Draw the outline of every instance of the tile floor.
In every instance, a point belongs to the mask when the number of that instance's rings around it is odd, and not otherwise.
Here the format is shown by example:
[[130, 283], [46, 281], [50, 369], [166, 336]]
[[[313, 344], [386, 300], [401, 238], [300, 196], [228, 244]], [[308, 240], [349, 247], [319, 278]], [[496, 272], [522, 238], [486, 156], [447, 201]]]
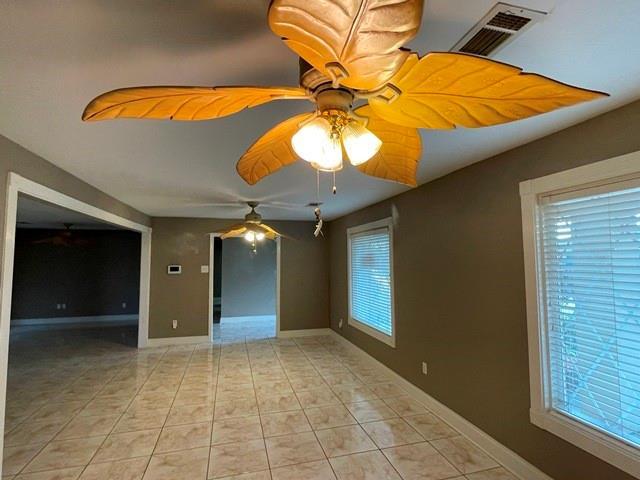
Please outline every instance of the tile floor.
[[4, 455], [4, 480], [184, 480], [228, 479], [261, 480], [392, 480], [514, 480], [513, 476], [408, 395], [387, 376], [328, 336], [283, 340], [262, 337], [254, 331], [224, 326], [216, 332], [215, 344], [139, 350], [126, 346], [122, 332], [98, 333], [49, 332], [12, 339]]

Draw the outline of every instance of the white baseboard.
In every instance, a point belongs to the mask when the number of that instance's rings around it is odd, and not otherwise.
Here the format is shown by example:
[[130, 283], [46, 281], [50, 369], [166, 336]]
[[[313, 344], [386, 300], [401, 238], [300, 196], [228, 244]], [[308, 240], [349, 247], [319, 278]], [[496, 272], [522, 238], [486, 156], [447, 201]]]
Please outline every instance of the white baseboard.
[[522, 480], [553, 480], [552, 478], [527, 461], [457, 413], [447, 407], [361, 349], [333, 330], [329, 329], [332, 335], [348, 348], [372, 361], [393, 378], [414, 398], [424, 404], [427, 408], [470, 440], [518, 478]]
[[320, 328], [316, 329], [310, 329], [292, 330], [280, 331], [276, 337], [286, 339], [289, 338], [306, 337], [313, 336], [326, 335], [330, 335], [333, 331], [329, 328]]
[[167, 346], [191, 344], [195, 344], [210, 343], [209, 336], [205, 335], [203, 336], [172, 337], [158, 338], [149, 338], [145, 348]]
[[108, 323], [119, 324], [136, 324], [138, 321], [138, 314], [125, 314], [121, 315], [106, 315], [84, 316], [61, 317], [43, 318], [15, 319], [11, 319], [11, 326], [25, 326], [48, 325], [59, 325], [72, 324], [87, 325], [99, 323], [102, 324]]

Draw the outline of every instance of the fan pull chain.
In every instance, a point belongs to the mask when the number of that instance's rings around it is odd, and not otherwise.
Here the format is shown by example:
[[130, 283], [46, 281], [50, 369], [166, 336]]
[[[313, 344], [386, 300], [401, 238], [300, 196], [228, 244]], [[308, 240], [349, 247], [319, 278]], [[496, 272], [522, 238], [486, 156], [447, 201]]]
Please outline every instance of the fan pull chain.
[[333, 181], [332, 194], [335, 195], [336, 195], [337, 191], [336, 182], [336, 173], [337, 172], [333, 171]]
[[318, 170], [316, 170], [316, 203], [319, 204], [320, 202], [320, 171]]

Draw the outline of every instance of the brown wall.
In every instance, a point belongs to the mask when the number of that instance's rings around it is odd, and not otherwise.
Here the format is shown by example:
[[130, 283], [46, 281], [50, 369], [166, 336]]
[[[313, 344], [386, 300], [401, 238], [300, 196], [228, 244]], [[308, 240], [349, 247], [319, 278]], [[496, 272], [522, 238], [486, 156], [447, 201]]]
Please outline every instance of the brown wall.
[[[181, 336], [200, 336], [208, 334], [208, 274], [200, 274], [200, 265], [209, 265], [209, 233], [238, 221], [231, 220], [185, 218], [153, 218], [153, 227], [151, 273], [150, 338]], [[269, 223], [292, 239], [282, 239], [281, 250], [281, 330], [328, 328], [328, 241], [313, 237], [313, 222], [274, 221]], [[165, 268], [170, 264], [182, 264], [183, 270], [182, 275], [168, 275]], [[173, 319], [178, 320], [179, 327], [175, 330], [170, 327]]]
[[[589, 163], [640, 150], [640, 101], [581, 124], [458, 171], [393, 198], [331, 222], [330, 239], [330, 309], [332, 327], [379, 360], [557, 480], [631, 480], [630, 476], [560, 439], [532, 425], [528, 420], [529, 392], [524, 276], [519, 189], [519, 182]], [[347, 316], [346, 228], [390, 216], [393, 205], [397, 208], [398, 220], [394, 238], [397, 345], [395, 350], [348, 326], [338, 331], [338, 320]], [[429, 376], [422, 376], [420, 364], [423, 360], [429, 363]]]
[[[73, 230], [72, 241], [69, 245], [58, 245], [41, 241], [61, 234], [62, 230], [19, 228], [16, 233], [11, 319], [22, 319], [136, 314], [138, 314], [139, 306], [140, 262], [140, 233], [124, 230]], [[57, 304], [64, 304], [65, 309], [57, 309]]]

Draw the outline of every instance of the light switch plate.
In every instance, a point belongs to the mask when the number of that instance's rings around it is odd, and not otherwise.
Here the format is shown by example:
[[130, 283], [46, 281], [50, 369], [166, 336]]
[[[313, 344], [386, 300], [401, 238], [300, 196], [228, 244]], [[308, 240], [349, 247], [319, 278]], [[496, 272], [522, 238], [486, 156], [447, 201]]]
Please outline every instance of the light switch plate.
[[207, 265], [201, 265], [200, 271], [202, 272], [200, 273], [209, 273], [209, 266]]

